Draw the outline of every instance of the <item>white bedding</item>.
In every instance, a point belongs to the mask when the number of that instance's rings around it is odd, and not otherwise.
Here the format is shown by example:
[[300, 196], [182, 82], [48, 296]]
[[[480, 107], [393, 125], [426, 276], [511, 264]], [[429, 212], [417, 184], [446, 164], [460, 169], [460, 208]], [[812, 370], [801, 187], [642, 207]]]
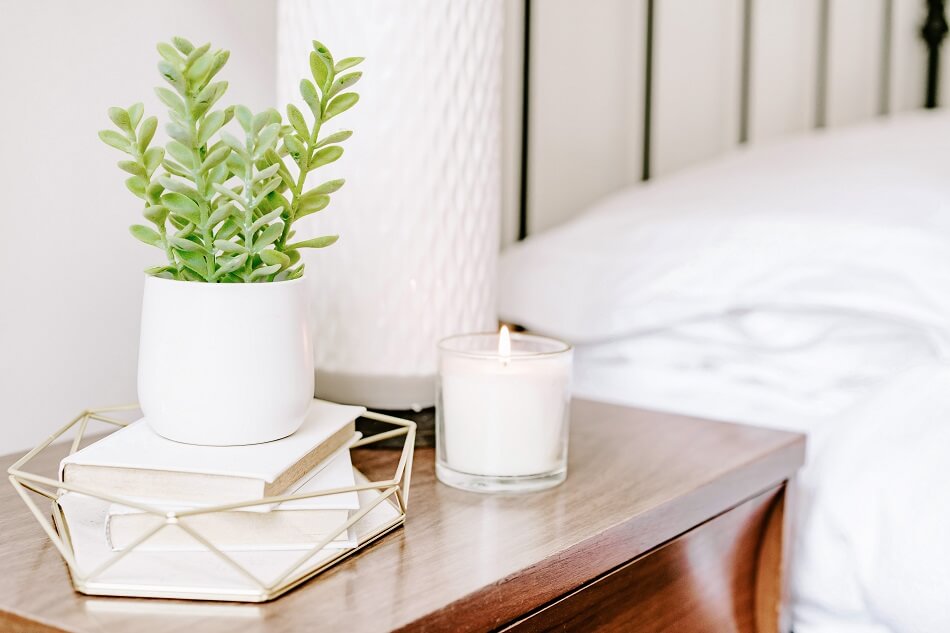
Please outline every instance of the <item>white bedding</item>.
[[950, 526], [950, 496], [942, 489], [950, 474], [941, 450], [950, 446], [950, 367], [944, 364], [950, 345], [950, 114], [922, 113], [744, 152], [704, 167], [613, 196], [572, 223], [526, 241], [505, 253], [501, 262], [500, 313], [503, 318], [575, 342], [575, 394], [587, 397], [720, 419], [803, 431], [809, 434], [808, 462], [801, 475], [802, 502], [793, 571], [795, 633], [950, 631], [950, 547], [944, 534]]

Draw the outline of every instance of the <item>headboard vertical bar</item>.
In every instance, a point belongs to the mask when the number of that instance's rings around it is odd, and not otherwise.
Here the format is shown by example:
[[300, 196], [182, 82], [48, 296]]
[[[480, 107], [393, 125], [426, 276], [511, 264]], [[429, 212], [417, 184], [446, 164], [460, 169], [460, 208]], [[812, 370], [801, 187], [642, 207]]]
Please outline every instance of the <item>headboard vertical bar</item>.
[[647, 181], [651, 178], [652, 134], [653, 46], [655, 11], [654, 0], [646, 0], [645, 40], [644, 100], [643, 117], [643, 129], [642, 164], [641, 181]]
[[945, 15], [945, 0], [927, 0], [928, 12], [921, 33], [928, 49], [928, 60], [926, 81], [925, 108], [936, 108], [938, 99], [939, 61], [940, 47], [949, 27]]
[[743, 0], [742, 27], [740, 86], [739, 111], [739, 135], [738, 142], [743, 145], [749, 141], [751, 84], [753, 0]]
[[528, 188], [529, 172], [528, 168], [529, 152], [530, 81], [531, 15], [531, 0], [524, 0], [523, 15], [522, 85], [521, 137], [519, 213], [518, 240], [524, 240], [528, 233]]
[[882, 21], [880, 72], [878, 103], [878, 114], [884, 116], [890, 113], [892, 65], [894, 0], [883, 0], [882, 5], [883, 14]]
[[830, 35], [830, 0], [820, 0], [819, 7], [817, 54], [815, 115], [814, 124], [816, 128], [824, 128], [827, 124], [828, 82]]

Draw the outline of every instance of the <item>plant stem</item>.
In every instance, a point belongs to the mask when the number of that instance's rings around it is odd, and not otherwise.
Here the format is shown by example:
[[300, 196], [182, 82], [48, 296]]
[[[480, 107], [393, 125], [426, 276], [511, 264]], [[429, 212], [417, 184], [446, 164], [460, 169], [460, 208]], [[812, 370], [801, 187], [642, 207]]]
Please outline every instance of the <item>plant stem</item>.
[[308, 168], [300, 167], [297, 181], [295, 187], [292, 191], [294, 195], [289, 212], [288, 219], [285, 223], [280, 237], [277, 242], [276, 249], [282, 251], [286, 243], [291, 226], [295, 219], [299, 206], [299, 201], [308, 173], [309, 164], [313, 157], [313, 152], [322, 124], [328, 99], [326, 91], [322, 91], [319, 115], [315, 114], [314, 125], [306, 146], [307, 160], [305, 164]]
[[[216, 283], [217, 279], [213, 276], [216, 268], [213, 242], [213, 238], [209, 224], [208, 192], [203, 178], [200, 171], [203, 158], [201, 148], [195, 146], [194, 140], [191, 145], [194, 166], [190, 172], [201, 200], [197, 201], [200, 213], [202, 242], [204, 246], [207, 271], [205, 278], [208, 283]], [[192, 139], [197, 139], [198, 133], [197, 117], [192, 116], [192, 99], [190, 93], [185, 99], [186, 113], [191, 124]]]

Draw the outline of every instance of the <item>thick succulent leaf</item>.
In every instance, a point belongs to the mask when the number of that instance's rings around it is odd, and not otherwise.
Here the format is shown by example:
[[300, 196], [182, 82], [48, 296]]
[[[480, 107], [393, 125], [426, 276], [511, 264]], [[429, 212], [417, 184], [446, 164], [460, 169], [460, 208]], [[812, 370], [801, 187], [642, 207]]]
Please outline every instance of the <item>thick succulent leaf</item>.
[[137, 239], [147, 244], [154, 246], [160, 246], [161, 242], [161, 237], [159, 233], [153, 229], [143, 225], [130, 225], [130, 233]]
[[327, 106], [324, 120], [328, 120], [344, 112], [353, 106], [359, 101], [359, 94], [350, 92], [341, 94], [333, 98]]
[[119, 133], [113, 130], [103, 130], [98, 133], [100, 139], [107, 144], [126, 153], [131, 153], [131, 147], [128, 139]]
[[335, 71], [338, 73], [362, 63], [366, 59], [363, 57], [349, 57], [342, 59], [335, 64]]
[[272, 249], [261, 251], [260, 256], [262, 261], [268, 265], [279, 265], [282, 269], [290, 265], [290, 257], [283, 253]]
[[306, 195], [315, 194], [330, 194], [339, 190], [345, 183], [345, 179], [335, 179], [323, 183], [305, 194]]
[[310, 163], [310, 168], [314, 169], [333, 162], [340, 158], [343, 155], [344, 151], [342, 147], [335, 145], [326, 147], [316, 152], [313, 159]]
[[318, 148], [328, 145], [342, 142], [351, 137], [353, 132], [348, 130], [343, 130], [332, 134], [319, 141], [315, 147]]
[[296, 250], [302, 248], [324, 248], [333, 244], [338, 241], [339, 237], [338, 235], [329, 235], [305, 240], [287, 245], [287, 250]]

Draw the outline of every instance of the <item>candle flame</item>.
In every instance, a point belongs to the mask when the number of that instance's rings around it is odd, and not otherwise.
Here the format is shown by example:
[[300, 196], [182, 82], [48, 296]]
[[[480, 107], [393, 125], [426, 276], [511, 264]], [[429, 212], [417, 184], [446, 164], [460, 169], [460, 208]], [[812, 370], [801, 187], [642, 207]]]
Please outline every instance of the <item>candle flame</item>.
[[511, 341], [509, 329], [506, 325], [502, 325], [499, 334], [498, 352], [503, 362], [507, 365], [511, 355]]

